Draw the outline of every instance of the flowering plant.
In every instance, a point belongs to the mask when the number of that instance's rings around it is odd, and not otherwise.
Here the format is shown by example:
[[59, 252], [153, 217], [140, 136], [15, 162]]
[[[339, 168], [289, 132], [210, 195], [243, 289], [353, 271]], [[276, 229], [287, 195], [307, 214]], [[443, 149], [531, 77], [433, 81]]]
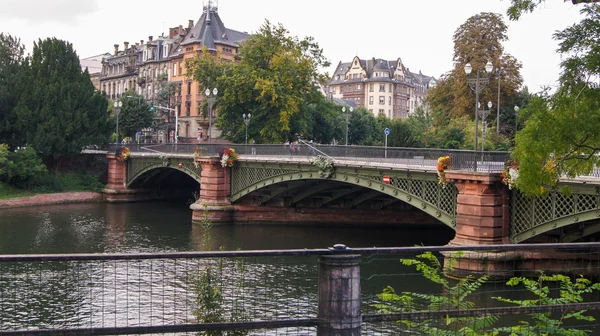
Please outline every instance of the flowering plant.
[[451, 160], [450, 156], [443, 156], [439, 158], [438, 157], [437, 170], [438, 178], [438, 182], [444, 186], [446, 185], [447, 181], [446, 182], [445, 170], [449, 169], [450, 167]]
[[129, 149], [126, 147], [121, 147], [116, 151], [115, 155], [118, 162], [125, 162], [129, 159], [130, 155]]
[[234, 163], [238, 160], [239, 156], [239, 154], [232, 148], [228, 148], [220, 151], [221, 163], [222, 167], [232, 167]]
[[196, 147], [194, 151], [194, 157], [200, 157], [204, 156], [206, 152], [206, 148], [202, 147]]
[[514, 160], [509, 160], [505, 165], [503, 172], [501, 174], [502, 178], [502, 183], [506, 184], [509, 188], [511, 190], [513, 189], [516, 183], [516, 181], [519, 175], [519, 164], [518, 162]]
[[329, 157], [319, 155], [315, 157], [310, 160], [311, 164], [312, 164], [318, 168], [319, 173], [320, 177], [326, 179], [332, 176], [335, 172], [334, 164], [333, 160]]

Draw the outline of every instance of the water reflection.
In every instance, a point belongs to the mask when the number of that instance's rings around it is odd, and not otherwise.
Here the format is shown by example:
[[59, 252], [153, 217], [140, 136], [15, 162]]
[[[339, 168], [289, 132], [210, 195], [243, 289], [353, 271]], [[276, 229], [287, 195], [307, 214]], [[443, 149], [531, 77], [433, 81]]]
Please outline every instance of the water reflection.
[[[208, 267], [217, 271], [219, 284], [223, 291], [225, 307], [239, 306], [247, 319], [314, 317], [316, 313], [317, 257], [299, 258], [261, 258], [229, 259], [222, 262], [215, 260], [149, 260], [143, 261], [0, 264], [0, 330], [67, 327], [102, 327], [182, 323], [194, 321], [194, 307], [197, 298], [193, 285]], [[352, 247], [431, 245], [448, 243], [454, 233], [445, 227], [328, 227], [317, 225], [225, 225], [212, 227], [210, 232], [190, 223], [191, 213], [186, 205], [178, 203], [103, 204], [97, 203], [0, 210], [0, 254], [148, 252], [204, 250], [202, 243], [206, 234], [210, 235], [211, 249], [222, 247], [229, 250], [324, 248], [340, 242]], [[404, 289], [422, 289], [430, 286], [407, 275], [415, 272], [402, 266], [398, 262], [399, 256], [376, 256], [362, 261], [363, 295], [369, 301], [388, 284]], [[307, 334], [303, 330], [285, 334]]]

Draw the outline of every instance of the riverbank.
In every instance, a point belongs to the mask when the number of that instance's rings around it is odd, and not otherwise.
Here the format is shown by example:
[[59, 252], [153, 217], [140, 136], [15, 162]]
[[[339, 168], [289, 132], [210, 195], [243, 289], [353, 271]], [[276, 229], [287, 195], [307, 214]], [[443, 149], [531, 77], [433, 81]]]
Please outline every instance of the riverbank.
[[48, 205], [91, 202], [99, 202], [103, 201], [103, 194], [98, 192], [66, 192], [62, 193], [40, 194], [32, 196], [15, 198], [3, 200], [0, 200], [0, 209], [7, 208], [24, 207], [42, 205]]

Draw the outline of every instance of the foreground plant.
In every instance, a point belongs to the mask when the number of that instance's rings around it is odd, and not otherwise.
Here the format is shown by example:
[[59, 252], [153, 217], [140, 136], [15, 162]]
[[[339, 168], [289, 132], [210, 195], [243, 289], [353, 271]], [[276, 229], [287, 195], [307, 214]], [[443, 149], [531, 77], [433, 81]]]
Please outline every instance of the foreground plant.
[[[511, 286], [516, 286], [523, 285], [527, 290], [535, 295], [536, 299], [524, 300], [513, 300], [500, 297], [495, 297], [497, 301], [513, 304], [522, 307], [527, 307], [547, 305], [556, 305], [576, 303], [584, 302], [583, 295], [587, 294], [600, 290], [600, 283], [592, 284], [591, 281], [582, 277], [576, 278], [574, 283], [568, 276], [558, 274], [554, 275], [547, 275], [541, 274], [537, 280], [520, 277], [510, 279], [507, 284]], [[532, 322], [522, 321], [517, 326], [498, 328], [496, 330], [502, 332], [506, 332], [513, 336], [555, 335], [578, 336], [591, 335], [591, 331], [565, 327], [565, 322], [569, 320], [574, 320], [592, 322], [596, 319], [586, 315], [584, 310], [578, 311], [568, 311], [562, 312], [558, 318], [550, 312], [544, 313], [531, 314]], [[558, 297], [552, 297], [552, 291], [548, 286], [549, 282], [559, 285]]]
[[[460, 254], [455, 255], [449, 262], [445, 269], [441, 262], [430, 252], [426, 252], [413, 259], [401, 259], [402, 264], [409, 266], [416, 266], [417, 271], [421, 272], [426, 279], [441, 286], [442, 295], [407, 292], [397, 295], [392, 287], [387, 287], [378, 297], [385, 303], [374, 305], [380, 313], [417, 312], [431, 312], [451, 310], [460, 310], [475, 309], [475, 303], [466, 299], [487, 281], [487, 276], [476, 278], [469, 276], [458, 281], [454, 286], [445, 276], [445, 271], [451, 271], [456, 262], [456, 258], [460, 258]], [[410, 331], [422, 335], [433, 335], [454, 336], [477, 335], [484, 336], [495, 335], [499, 333], [492, 331], [488, 331], [499, 318], [495, 316], [461, 317], [455, 318], [447, 316], [443, 319], [427, 319], [422, 321], [404, 320], [398, 321]]]

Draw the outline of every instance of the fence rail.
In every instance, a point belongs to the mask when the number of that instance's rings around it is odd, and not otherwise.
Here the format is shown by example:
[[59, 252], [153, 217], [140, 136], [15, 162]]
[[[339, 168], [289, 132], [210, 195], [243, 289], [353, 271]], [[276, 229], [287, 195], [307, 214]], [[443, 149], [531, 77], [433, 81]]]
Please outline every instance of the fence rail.
[[[533, 244], [457, 247], [343, 248], [254, 251], [222, 251], [131, 254], [0, 255], [0, 335], [48, 335], [63, 334], [114, 335], [168, 333], [191, 335], [200, 332], [236, 330], [242, 334], [263, 335], [329, 335], [323, 325], [329, 323], [332, 315], [322, 307], [347, 305], [349, 296], [359, 297], [359, 327], [362, 335], [401, 335], [409, 331], [397, 320], [440, 321], [440, 328], [450, 318], [516, 315], [522, 319], [524, 314], [589, 310], [597, 317], [600, 313], [600, 302], [592, 297], [584, 302], [523, 307], [507, 305], [492, 298], [498, 296], [511, 299], [532, 298], [522, 287], [507, 286], [505, 282], [484, 283], [480, 291], [469, 296], [476, 306], [470, 308], [442, 307], [435, 309], [423, 304], [410, 311], [381, 311], [382, 297], [377, 295], [388, 285], [394, 287], [397, 293], [410, 292], [437, 295], [450, 295], [437, 284], [430, 284], [412, 267], [401, 264], [399, 259], [413, 259], [424, 252], [432, 252], [443, 261], [445, 256], [460, 255], [453, 266], [458, 269], [474, 260], [488, 260], [491, 270], [481, 270], [484, 275], [499, 269], [512, 275], [534, 275], [541, 269], [547, 274], [560, 273], [571, 275], [588, 274], [600, 276], [600, 243], [575, 244]], [[600, 331], [594, 322], [571, 327]], [[348, 285], [340, 292], [333, 291], [334, 283]], [[346, 277], [353, 272], [343, 272], [358, 267], [359, 277]], [[345, 263], [355, 256], [360, 264]], [[514, 323], [514, 319], [501, 321], [504, 325]], [[336, 270], [328, 268], [333, 259]], [[556, 294], [555, 287], [550, 294]]]
[[[191, 155], [198, 147], [204, 155], [218, 155], [221, 150], [227, 147], [234, 147], [240, 154], [258, 157], [309, 157], [317, 155], [325, 155], [333, 158], [338, 161], [346, 161], [369, 162], [382, 164], [401, 165], [412, 167], [436, 168], [438, 157], [450, 155], [453, 169], [487, 172], [499, 172], [503, 170], [506, 162], [510, 157], [508, 152], [479, 152], [463, 150], [379, 147], [361, 146], [343, 146], [300, 144], [292, 146], [288, 145], [254, 145], [234, 144], [230, 145], [216, 144], [154, 144], [150, 145], [142, 144], [127, 144], [132, 153], [148, 153], [186, 155]], [[109, 152], [114, 152], [121, 146], [113, 144], [109, 146]]]

